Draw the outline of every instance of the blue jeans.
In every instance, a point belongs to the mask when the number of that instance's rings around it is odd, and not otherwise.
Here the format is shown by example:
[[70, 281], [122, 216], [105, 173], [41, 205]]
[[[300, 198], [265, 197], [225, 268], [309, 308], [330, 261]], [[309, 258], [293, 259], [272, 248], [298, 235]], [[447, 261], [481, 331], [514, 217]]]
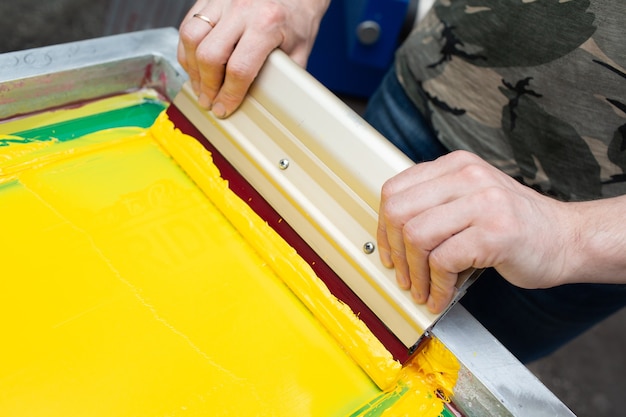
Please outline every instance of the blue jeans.
[[[626, 285], [598, 284], [570, 284], [548, 289], [532, 290], [521, 289], [507, 282], [493, 269], [487, 269], [461, 300], [462, 305], [478, 320], [510, 351], [522, 362], [529, 362], [549, 354], [602, 320], [626, 306]], [[428, 122], [405, 93], [392, 69], [386, 76], [368, 104], [365, 115], [367, 121], [413, 160], [417, 162], [435, 159], [448, 151], [436, 138]]]
[[439, 142], [429, 124], [406, 94], [399, 82], [393, 70], [387, 73], [380, 85], [369, 100], [364, 116], [367, 121], [413, 161], [420, 162], [433, 160], [449, 151]]

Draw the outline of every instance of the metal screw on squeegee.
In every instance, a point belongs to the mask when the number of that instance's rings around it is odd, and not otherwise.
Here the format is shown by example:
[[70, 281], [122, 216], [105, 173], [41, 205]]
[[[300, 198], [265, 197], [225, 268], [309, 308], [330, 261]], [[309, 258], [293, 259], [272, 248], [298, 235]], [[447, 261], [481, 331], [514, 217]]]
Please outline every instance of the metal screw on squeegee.
[[290, 163], [288, 159], [281, 159], [278, 164], [279, 168], [282, 170], [286, 170], [289, 166]]
[[364, 253], [368, 254], [368, 255], [373, 253], [375, 250], [375, 244], [372, 242], [367, 241], [363, 246], [363, 249]]

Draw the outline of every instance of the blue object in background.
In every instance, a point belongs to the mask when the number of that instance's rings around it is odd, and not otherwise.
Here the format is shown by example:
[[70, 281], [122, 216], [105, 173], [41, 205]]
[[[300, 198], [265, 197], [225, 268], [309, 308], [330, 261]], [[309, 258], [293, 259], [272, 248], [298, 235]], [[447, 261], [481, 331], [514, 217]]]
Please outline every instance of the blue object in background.
[[417, 13], [417, 0], [333, 0], [321, 23], [318, 35], [307, 65], [307, 70], [334, 93], [360, 98], [368, 98], [374, 91], [393, 62], [394, 54], [400, 42], [411, 29]]

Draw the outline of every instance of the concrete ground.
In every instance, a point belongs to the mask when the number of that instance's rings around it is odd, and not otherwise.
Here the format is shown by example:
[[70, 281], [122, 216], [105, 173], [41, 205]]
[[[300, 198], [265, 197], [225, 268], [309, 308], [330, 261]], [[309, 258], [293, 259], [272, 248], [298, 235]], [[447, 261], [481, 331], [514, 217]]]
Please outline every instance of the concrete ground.
[[[626, 415], [621, 400], [626, 391], [626, 310], [623, 310], [564, 347], [554, 354], [530, 365], [530, 370], [567, 405], [578, 415], [598, 417]], [[101, 36], [118, 27], [133, 28], [117, 24], [122, 17], [113, 15], [114, 6], [138, 4], [166, 4], [167, 0], [138, 1], [94, 0], [87, 2], [80, 0], [6, 0], [0, 3], [0, 53]], [[177, 12], [169, 15], [170, 22], [160, 21], [158, 25], [177, 26], [180, 16]], [[358, 101], [349, 101], [357, 110], [361, 108], [362, 102]]]

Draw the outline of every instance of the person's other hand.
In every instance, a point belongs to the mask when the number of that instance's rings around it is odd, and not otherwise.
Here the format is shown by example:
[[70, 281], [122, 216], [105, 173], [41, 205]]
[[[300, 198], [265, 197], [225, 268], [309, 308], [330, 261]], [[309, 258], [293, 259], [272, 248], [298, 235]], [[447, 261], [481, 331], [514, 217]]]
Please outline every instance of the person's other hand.
[[567, 204], [547, 197], [521, 184], [471, 153], [457, 151], [430, 162], [418, 164], [390, 179], [383, 185], [379, 215], [378, 238], [381, 260], [386, 267], [394, 267], [398, 284], [404, 289], [409, 289], [416, 303], [425, 304], [434, 313], [440, 313], [452, 299], [458, 274], [469, 268], [495, 267], [501, 275], [515, 285], [526, 288], [542, 288], [558, 285], [564, 270], [567, 242], [573, 239], [566, 234], [573, 229], [567, 223]]
[[[178, 60], [189, 76], [192, 88], [197, 95], [201, 106], [212, 110], [217, 117], [227, 117], [240, 105], [249, 88], [269, 54], [276, 48], [280, 48], [301, 66], [305, 67], [322, 17], [328, 6], [330, 0], [198, 0], [183, 20], [179, 30]], [[206, 21], [194, 14], [200, 14], [211, 22]]]

